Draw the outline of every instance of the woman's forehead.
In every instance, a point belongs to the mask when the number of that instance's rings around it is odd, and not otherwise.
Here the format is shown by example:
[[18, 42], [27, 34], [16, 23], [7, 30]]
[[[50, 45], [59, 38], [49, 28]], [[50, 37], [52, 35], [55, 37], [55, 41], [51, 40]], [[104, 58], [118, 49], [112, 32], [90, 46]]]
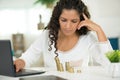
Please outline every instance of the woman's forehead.
[[64, 9], [61, 14], [60, 17], [67, 17], [65, 18], [70, 17], [75, 18], [79, 18], [79, 14], [80, 15], [76, 10], [72, 9]]

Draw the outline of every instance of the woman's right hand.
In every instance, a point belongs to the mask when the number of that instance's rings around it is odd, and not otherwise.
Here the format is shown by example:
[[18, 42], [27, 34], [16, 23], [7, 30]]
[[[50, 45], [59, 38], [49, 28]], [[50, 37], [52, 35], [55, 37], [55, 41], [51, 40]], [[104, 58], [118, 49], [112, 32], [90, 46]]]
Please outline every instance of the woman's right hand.
[[24, 68], [25, 64], [24, 60], [20, 59], [16, 59], [14, 62], [15, 67], [16, 71], [17, 72]]

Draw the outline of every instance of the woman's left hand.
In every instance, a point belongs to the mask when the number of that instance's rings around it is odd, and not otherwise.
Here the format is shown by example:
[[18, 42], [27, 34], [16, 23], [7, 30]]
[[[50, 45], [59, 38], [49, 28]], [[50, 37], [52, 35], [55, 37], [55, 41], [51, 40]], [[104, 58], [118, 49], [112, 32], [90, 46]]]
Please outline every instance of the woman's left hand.
[[78, 26], [78, 30], [79, 29], [84, 26], [85, 26], [90, 30], [98, 32], [100, 30], [100, 26], [89, 19], [87, 17], [84, 13], [83, 16], [85, 20], [81, 21]]
[[100, 26], [89, 19], [87, 17], [84, 13], [83, 16], [85, 20], [81, 21], [78, 26], [78, 31], [81, 27], [85, 26], [90, 30], [95, 31], [97, 33], [98, 39], [101, 43], [102, 42], [107, 41], [107, 38]]

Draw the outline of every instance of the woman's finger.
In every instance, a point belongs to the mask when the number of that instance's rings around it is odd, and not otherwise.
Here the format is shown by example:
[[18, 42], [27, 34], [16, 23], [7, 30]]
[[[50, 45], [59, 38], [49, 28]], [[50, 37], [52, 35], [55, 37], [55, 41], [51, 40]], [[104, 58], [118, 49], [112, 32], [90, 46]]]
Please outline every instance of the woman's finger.
[[88, 24], [87, 24], [89, 19], [87, 17], [84, 13], [82, 14], [85, 20], [81, 21], [78, 26], [78, 31], [81, 27], [85, 26], [88, 26]]
[[85, 20], [88, 20], [87, 16], [83, 13], [84, 14], [82, 14]]
[[81, 21], [78, 26], [78, 31], [81, 27], [86, 26], [87, 26], [86, 22], [85, 21]]
[[19, 72], [20, 69], [17, 65], [16, 70], [16, 72]]

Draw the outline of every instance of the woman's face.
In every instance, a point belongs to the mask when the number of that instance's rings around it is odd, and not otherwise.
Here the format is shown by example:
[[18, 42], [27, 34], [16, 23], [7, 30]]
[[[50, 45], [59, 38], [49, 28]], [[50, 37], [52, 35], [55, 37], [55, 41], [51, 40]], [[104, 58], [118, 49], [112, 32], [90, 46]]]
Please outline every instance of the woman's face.
[[69, 36], [75, 34], [78, 27], [78, 25], [80, 22], [79, 14], [76, 10], [72, 9], [71, 10], [65, 9], [64, 8], [61, 14], [59, 19], [60, 27], [60, 33], [61, 31], [64, 35]]

